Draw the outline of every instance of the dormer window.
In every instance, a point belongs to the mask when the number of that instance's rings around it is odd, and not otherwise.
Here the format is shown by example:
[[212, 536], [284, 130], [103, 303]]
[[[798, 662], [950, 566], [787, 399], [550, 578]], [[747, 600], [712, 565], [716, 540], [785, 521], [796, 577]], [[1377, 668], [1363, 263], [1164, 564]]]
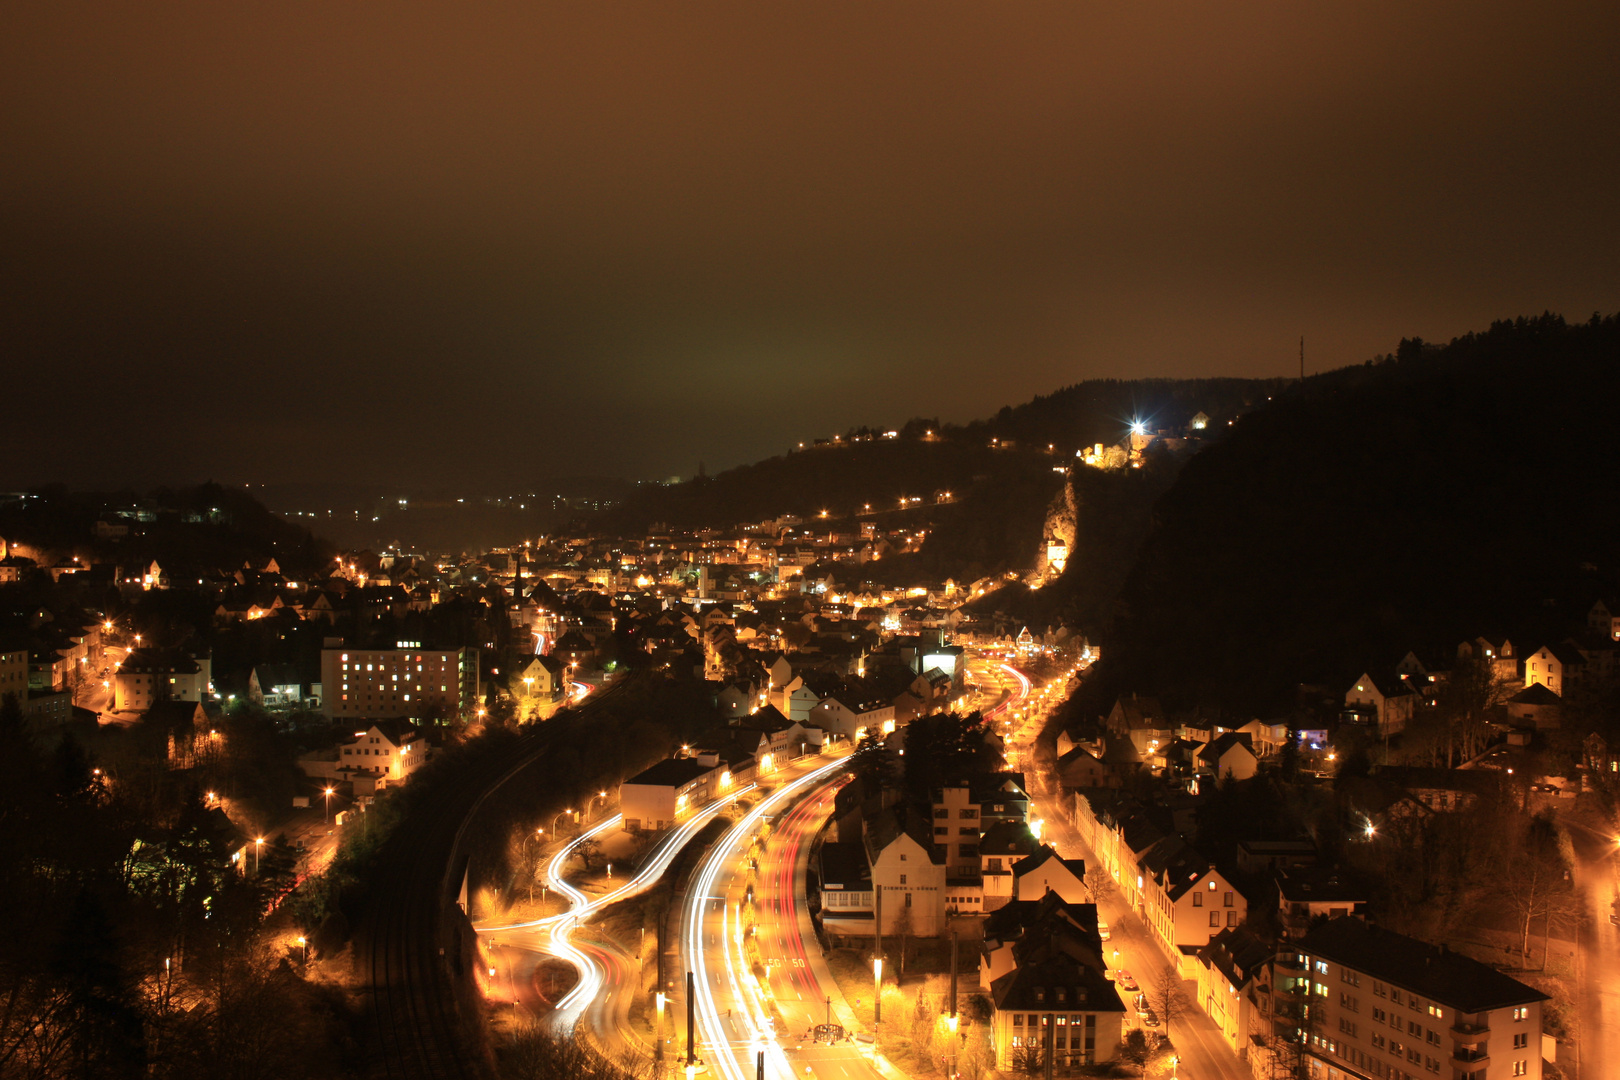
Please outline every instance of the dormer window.
[[1044, 987], [1037, 987], [1035, 990], [1035, 999], [1038, 1004], [1045, 1004], [1045, 991]]
[[1066, 989], [1061, 987], [1056, 989], [1056, 999], [1057, 1003], [1062, 1004], [1066, 1002]]

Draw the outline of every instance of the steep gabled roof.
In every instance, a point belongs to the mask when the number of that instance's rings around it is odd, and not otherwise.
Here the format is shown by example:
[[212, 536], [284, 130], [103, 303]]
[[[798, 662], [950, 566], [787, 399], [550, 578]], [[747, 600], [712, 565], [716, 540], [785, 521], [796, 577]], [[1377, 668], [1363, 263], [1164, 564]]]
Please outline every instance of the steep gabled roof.
[[1509, 698], [1507, 703], [1511, 705], [1530, 706], [1548, 706], [1561, 704], [1561, 697], [1542, 683], [1535, 683]]
[[1022, 859], [1012, 866], [1013, 876], [1020, 877], [1038, 870], [1050, 860], [1059, 863], [1080, 881], [1084, 882], [1085, 872], [1085, 861], [1080, 859], [1062, 859], [1051, 845], [1042, 845], [1038, 850]]
[[1221, 972], [1232, 986], [1240, 989], [1260, 973], [1275, 954], [1275, 950], [1245, 926], [1221, 929], [1197, 955], [1205, 964]]
[[1253, 754], [1252, 737], [1247, 733], [1227, 732], [1208, 743], [1198, 753], [1198, 759], [1213, 764], [1218, 763], [1223, 756], [1234, 747], [1240, 745]]
[[931, 816], [903, 803], [882, 810], [866, 818], [863, 840], [869, 861], [875, 863], [884, 851], [903, 835], [908, 836], [927, 852], [933, 864], [944, 865], [944, 854], [933, 844]]
[[1026, 823], [1015, 821], [1002, 821], [990, 826], [982, 835], [979, 842], [979, 852], [981, 856], [1015, 856], [1024, 857], [1034, 853], [1040, 845]]
[[1053, 951], [1048, 954], [1034, 957], [995, 981], [991, 987], [991, 997], [997, 1010], [1031, 1011], [1124, 1012], [1125, 1008], [1114, 985], [1101, 972], [1064, 952]]

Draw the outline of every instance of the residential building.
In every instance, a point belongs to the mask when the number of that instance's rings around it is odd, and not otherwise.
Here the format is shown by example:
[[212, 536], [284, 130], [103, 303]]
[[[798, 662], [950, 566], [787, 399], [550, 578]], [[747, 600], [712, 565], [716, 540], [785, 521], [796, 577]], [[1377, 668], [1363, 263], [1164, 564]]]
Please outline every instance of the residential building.
[[939, 789], [934, 794], [932, 809], [933, 821], [932, 825], [933, 843], [942, 850], [949, 878], [960, 880], [972, 879], [976, 882], [980, 876], [979, 844], [982, 825], [980, 805], [973, 800], [970, 785], [963, 784]]
[[842, 738], [856, 741], [869, 732], [892, 733], [895, 729], [895, 709], [892, 700], [844, 694], [834, 694], [819, 701], [808, 714], [807, 723]]
[[1547, 730], [1561, 727], [1562, 711], [1562, 701], [1558, 694], [1543, 683], [1535, 683], [1524, 688], [1505, 701], [1503, 707], [1512, 722], [1536, 730]]
[[247, 693], [250, 701], [263, 707], [273, 709], [295, 707], [302, 703], [306, 696], [303, 682], [297, 667], [291, 664], [257, 665], [250, 673]]
[[863, 845], [857, 842], [841, 843], [827, 840], [820, 849], [821, 916], [823, 928], [834, 946], [854, 941], [871, 941], [874, 936], [874, 892], [870, 867]]
[[1542, 1011], [1547, 995], [1465, 955], [1369, 925], [1356, 917], [1343, 917], [1317, 927], [1274, 960], [1273, 986], [1296, 1038], [1303, 1038], [1309, 1076], [1316, 1080], [1418, 1080], [1436, 1075], [1463, 1080], [1501, 1080], [1542, 1077]]
[[1134, 730], [1150, 729], [1164, 731], [1168, 741], [1171, 726], [1162, 707], [1156, 698], [1132, 693], [1118, 697], [1105, 722], [1107, 729], [1114, 734], [1123, 736]]
[[195, 658], [180, 650], [149, 647], [131, 650], [113, 677], [113, 712], [132, 711], [143, 712], [159, 701], [201, 702], [208, 691], [209, 677], [206, 661]]
[[1266, 999], [1260, 988], [1267, 978], [1275, 950], [1247, 927], [1224, 928], [1197, 952], [1194, 973], [1197, 1004], [1213, 1021], [1228, 1049], [1242, 1058], [1252, 1034], [1263, 1033], [1261, 1002]]
[[1237, 780], [1251, 779], [1257, 771], [1257, 757], [1253, 750], [1251, 739], [1247, 733], [1227, 732], [1216, 737], [1198, 750], [1196, 756], [1196, 766], [1198, 771], [1222, 780], [1230, 777]]
[[998, 1069], [1017, 1072], [1026, 1060], [1050, 1061], [1055, 1069], [1064, 1070], [1113, 1058], [1122, 1038], [1125, 1007], [1114, 985], [1101, 971], [1061, 951], [1054, 949], [1033, 955], [989, 986], [993, 1006], [992, 1037]]
[[1588, 615], [1588, 627], [1593, 632], [1614, 641], [1620, 641], [1620, 604], [1611, 605], [1600, 599], [1595, 602]]
[[1304, 936], [1311, 927], [1319, 922], [1346, 916], [1365, 914], [1370, 891], [1359, 881], [1333, 867], [1309, 867], [1289, 870], [1279, 869], [1276, 875], [1279, 915], [1284, 934], [1293, 937]]
[[1013, 899], [1020, 901], [1039, 900], [1049, 893], [1053, 893], [1066, 902], [1073, 904], [1092, 903], [1091, 893], [1085, 882], [1086, 869], [1084, 860], [1076, 859], [1064, 860], [1050, 845], [1042, 845], [1039, 850], [1012, 865]]
[[1056, 769], [1059, 782], [1068, 789], [1121, 787], [1125, 776], [1120, 768], [1106, 763], [1081, 746], [1075, 746], [1057, 759]]
[[356, 794], [364, 794], [407, 779], [426, 761], [426, 744], [417, 730], [399, 721], [377, 721], [340, 745], [338, 772], [356, 783]]
[[1269, 722], [1253, 720], [1236, 730], [1250, 736], [1252, 749], [1257, 756], [1265, 758], [1280, 752], [1287, 742], [1288, 724], [1280, 722]]
[[536, 655], [523, 659], [514, 670], [509, 684], [521, 703], [525, 706], [556, 701], [565, 695], [567, 688], [566, 671], [564, 663], [553, 656]]
[[1139, 908], [1162, 948], [1172, 958], [1201, 949], [1225, 928], [1235, 928], [1246, 921], [1247, 901], [1236, 888], [1179, 834], [1170, 834], [1149, 847], [1138, 860], [1136, 879]]
[[982, 882], [984, 910], [990, 911], [1014, 899], [1014, 866], [1037, 852], [1042, 847], [1025, 822], [1019, 821], [1001, 821], [987, 826], [979, 841], [980, 874]]
[[750, 714], [742, 716], [732, 721], [730, 727], [736, 731], [758, 733], [762, 740], [758, 754], [758, 763], [761, 773], [770, 772], [784, 764], [810, 753], [819, 753], [825, 732], [818, 728], [790, 721], [775, 707], [767, 705]]
[[1351, 722], [1363, 722], [1374, 728], [1379, 736], [1386, 738], [1403, 730], [1412, 717], [1417, 696], [1402, 678], [1376, 679], [1371, 673], [1364, 673], [1345, 693], [1346, 719]]
[[1525, 658], [1524, 683], [1526, 687], [1541, 685], [1561, 697], [1565, 696], [1569, 685], [1580, 682], [1584, 675], [1587, 664], [1586, 659], [1577, 648], [1567, 643], [1559, 643], [1542, 647]]
[[1522, 682], [1518, 654], [1512, 642], [1505, 637], [1479, 637], [1459, 644], [1457, 652], [1459, 660], [1480, 660], [1489, 665], [1493, 681], [1502, 686]]
[[322, 712], [333, 719], [423, 717], [435, 714], [448, 716], [473, 712], [479, 698], [479, 674], [476, 649], [435, 650], [422, 648], [420, 642], [400, 642], [392, 649], [329, 647], [322, 650]]
[[903, 804], [886, 808], [866, 820], [863, 837], [874, 892], [881, 895], [881, 932], [886, 936], [896, 934], [903, 925], [912, 936], [934, 937], [943, 929], [947, 874], [943, 856], [932, 842], [930, 819]]
[[1020, 957], [1028, 957], [1040, 946], [1059, 944], [1069, 953], [1105, 973], [1108, 967], [1100, 934], [1098, 913], [1095, 904], [1066, 902], [1057, 894], [1046, 894], [1037, 899], [1012, 901], [986, 916], [982, 923], [979, 985], [987, 988], [1017, 966]]

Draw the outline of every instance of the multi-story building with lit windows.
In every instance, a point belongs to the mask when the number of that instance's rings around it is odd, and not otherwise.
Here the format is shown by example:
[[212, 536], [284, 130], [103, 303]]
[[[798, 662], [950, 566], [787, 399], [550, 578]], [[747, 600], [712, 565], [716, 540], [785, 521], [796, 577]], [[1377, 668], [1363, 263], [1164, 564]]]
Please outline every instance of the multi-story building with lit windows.
[[439, 650], [425, 649], [418, 642], [399, 642], [391, 649], [325, 648], [322, 653], [322, 705], [324, 714], [335, 719], [424, 717], [436, 713], [467, 714], [476, 709], [479, 695], [479, 675], [476, 649]]
[[1542, 1007], [1548, 996], [1470, 957], [1369, 925], [1352, 915], [1328, 921], [1291, 945], [1272, 962], [1278, 1026], [1302, 1042], [1310, 1080], [1502, 1080], [1543, 1077]]
[[194, 657], [180, 650], [145, 647], [130, 651], [113, 678], [113, 712], [144, 711], [160, 701], [198, 702], [203, 700], [209, 690], [211, 675], [211, 661], [206, 657]]

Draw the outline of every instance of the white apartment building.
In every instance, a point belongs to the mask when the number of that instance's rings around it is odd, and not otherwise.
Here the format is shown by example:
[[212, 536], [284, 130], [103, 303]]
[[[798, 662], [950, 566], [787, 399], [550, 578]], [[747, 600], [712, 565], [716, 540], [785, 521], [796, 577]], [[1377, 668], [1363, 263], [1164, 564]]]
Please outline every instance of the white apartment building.
[[1318, 926], [1274, 961], [1273, 986], [1279, 997], [1279, 1020], [1286, 1009], [1297, 1024], [1296, 1037], [1304, 1038], [1310, 1080], [1514, 1080], [1543, 1077], [1542, 1007], [1548, 996], [1468, 956], [1368, 925], [1356, 917], [1343, 917]]
[[404, 724], [385, 721], [371, 724], [365, 731], [357, 731], [352, 740], [341, 745], [338, 763], [338, 773], [356, 781], [370, 780], [373, 788], [404, 781], [426, 761], [426, 747], [419, 732]]

